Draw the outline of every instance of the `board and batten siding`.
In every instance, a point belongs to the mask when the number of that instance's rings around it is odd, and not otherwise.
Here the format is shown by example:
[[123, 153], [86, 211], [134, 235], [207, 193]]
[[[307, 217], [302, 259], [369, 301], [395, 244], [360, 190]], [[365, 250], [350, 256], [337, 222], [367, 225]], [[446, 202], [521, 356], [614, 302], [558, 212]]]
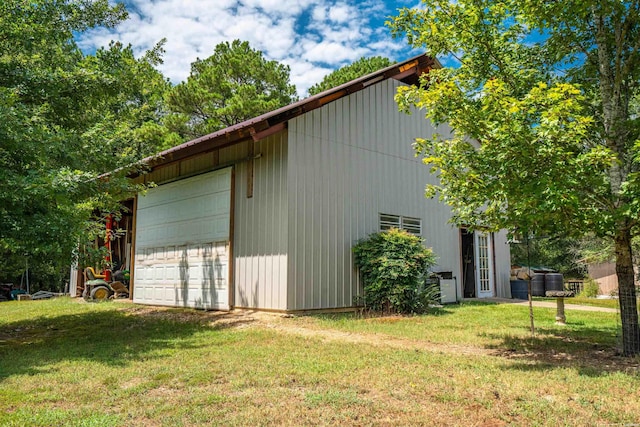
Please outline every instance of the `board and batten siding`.
[[438, 256], [438, 271], [453, 271], [460, 278], [459, 230], [448, 223], [451, 209], [435, 200], [424, 198], [424, 186], [435, 179], [420, 159], [415, 157], [412, 144], [416, 137], [428, 137], [435, 132], [450, 132], [446, 127], [434, 128], [420, 111], [408, 115], [399, 112], [393, 96], [401, 83], [390, 79], [374, 85], [289, 121], [288, 164], [289, 197], [288, 212], [288, 277], [287, 310], [300, 310], [340, 308], [356, 305], [362, 289], [357, 272], [353, 264], [352, 247], [357, 241], [378, 230], [380, 213], [422, 218], [422, 235]]
[[[232, 261], [233, 284], [230, 304], [235, 307], [293, 311], [353, 307], [363, 290], [353, 263], [352, 247], [357, 241], [378, 230], [380, 213], [420, 218], [422, 222], [422, 236], [438, 257], [436, 271], [451, 271], [458, 279], [458, 295], [462, 295], [462, 280], [459, 230], [447, 222], [451, 214], [448, 206], [424, 197], [424, 185], [435, 180], [421, 160], [415, 157], [412, 144], [416, 137], [427, 138], [435, 132], [443, 134], [451, 131], [445, 126], [434, 128], [419, 110], [410, 115], [398, 112], [394, 97], [400, 82], [388, 79], [290, 120], [287, 129], [258, 142], [247, 141], [164, 166], [138, 178], [137, 182], [168, 182], [233, 164]], [[509, 296], [509, 250], [504, 233], [495, 233], [496, 296]], [[252, 143], [256, 157], [252, 163], [247, 161]], [[247, 196], [250, 181], [253, 185], [252, 197]]]
[[236, 146], [247, 158], [249, 151], [249, 144], [254, 144], [254, 153], [260, 156], [253, 161], [253, 197], [247, 197], [248, 176], [250, 172], [250, 162], [239, 163], [236, 167], [233, 258], [234, 262], [233, 272], [235, 287], [235, 306], [241, 308], [254, 308], [280, 310], [286, 310], [287, 256], [288, 231], [286, 214], [288, 202], [287, 191], [287, 132], [283, 131], [257, 142], [246, 142]]

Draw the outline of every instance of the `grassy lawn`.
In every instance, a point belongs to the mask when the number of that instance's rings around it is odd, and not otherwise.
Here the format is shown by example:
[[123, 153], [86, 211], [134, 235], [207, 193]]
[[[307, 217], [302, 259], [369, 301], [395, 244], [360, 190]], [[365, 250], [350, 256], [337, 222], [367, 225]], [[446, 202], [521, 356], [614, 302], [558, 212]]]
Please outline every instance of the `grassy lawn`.
[[617, 314], [568, 311], [566, 328], [554, 325], [554, 309], [535, 310], [537, 336], [530, 338], [528, 308], [509, 304], [470, 303], [446, 307], [426, 316], [377, 318], [352, 315], [311, 316], [288, 318], [257, 313], [221, 314], [186, 310], [143, 307], [121, 302], [91, 304], [63, 298], [49, 301], [5, 302], [0, 307], [0, 425], [150, 426], [235, 425], [602, 425], [640, 423], [640, 360], [620, 358], [613, 352], [619, 340]]
[[[611, 298], [603, 299], [588, 297], [577, 296], [572, 298], [567, 298], [565, 301], [566, 304], [574, 304], [608, 308], [619, 309], [619, 303], [618, 299]], [[555, 302], [555, 298], [537, 297], [533, 297], [534, 301], [548, 301]], [[640, 301], [638, 301], [638, 305], [640, 306]]]

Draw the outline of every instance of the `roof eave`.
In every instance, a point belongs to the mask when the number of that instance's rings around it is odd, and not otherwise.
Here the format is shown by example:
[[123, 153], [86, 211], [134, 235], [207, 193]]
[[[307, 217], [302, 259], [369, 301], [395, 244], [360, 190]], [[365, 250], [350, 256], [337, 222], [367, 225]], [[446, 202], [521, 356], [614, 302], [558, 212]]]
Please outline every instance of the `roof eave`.
[[288, 121], [307, 112], [311, 111], [336, 100], [361, 90], [371, 85], [390, 78], [402, 81], [408, 84], [417, 84], [420, 75], [432, 69], [442, 67], [438, 61], [423, 54], [377, 71], [328, 90], [240, 123], [201, 137], [197, 138], [141, 160], [140, 164], [152, 169], [158, 166], [213, 151], [252, 139], [256, 141], [285, 129]]

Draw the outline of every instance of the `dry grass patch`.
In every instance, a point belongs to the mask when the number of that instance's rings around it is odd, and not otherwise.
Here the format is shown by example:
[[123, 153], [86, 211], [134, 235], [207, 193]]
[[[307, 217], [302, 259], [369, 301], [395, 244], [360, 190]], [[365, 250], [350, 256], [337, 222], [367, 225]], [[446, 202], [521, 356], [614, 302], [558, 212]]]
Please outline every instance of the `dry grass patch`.
[[85, 304], [64, 300], [3, 303], [0, 321], [0, 406], [9, 409], [0, 414], [0, 425], [156, 426], [247, 425], [586, 425], [640, 422], [640, 380], [636, 362], [616, 357], [608, 348], [615, 343], [615, 320], [590, 313], [585, 318], [571, 315], [572, 326], [556, 330], [540, 311], [540, 336], [533, 341], [526, 336], [527, 308], [474, 305], [453, 306], [428, 316], [385, 319], [359, 318], [352, 315], [286, 318], [262, 313], [210, 313], [190, 310], [141, 307], [130, 304]]

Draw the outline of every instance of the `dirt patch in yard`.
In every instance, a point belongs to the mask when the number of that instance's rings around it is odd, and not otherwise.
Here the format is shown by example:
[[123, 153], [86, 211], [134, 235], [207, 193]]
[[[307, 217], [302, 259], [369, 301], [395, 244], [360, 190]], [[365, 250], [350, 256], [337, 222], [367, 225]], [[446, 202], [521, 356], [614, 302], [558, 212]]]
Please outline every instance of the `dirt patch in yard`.
[[[400, 338], [382, 334], [358, 333], [347, 332], [331, 329], [319, 329], [315, 327], [306, 327], [298, 323], [294, 324], [291, 315], [256, 311], [236, 310], [229, 312], [203, 311], [165, 307], [148, 307], [132, 306], [124, 310], [131, 315], [141, 316], [180, 322], [196, 323], [218, 328], [232, 327], [237, 328], [255, 327], [268, 329], [283, 333], [328, 341], [335, 341], [401, 349], [421, 350], [437, 353], [448, 353], [478, 355], [500, 355], [500, 351], [486, 348], [448, 344], [444, 344]], [[401, 321], [405, 318], [395, 316], [377, 320], [393, 322]]]
[[421, 341], [400, 338], [382, 334], [356, 333], [347, 332], [329, 329], [323, 329], [307, 328], [294, 325], [289, 325], [285, 322], [261, 322], [261, 326], [281, 332], [317, 339], [321, 339], [327, 341], [336, 341], [390, 348], [427, 351], [437, 353], [449, 353], [471, 355], [497, 355], [500, 353], [495, 350], [477, 347], [435, 343], [421, 340]]
[[[305, 327], [291, 322], [292, 316], [284, 314], [277, 314], [265, 312], [236, 310], [231, 312], [200, 311], [188, 309], [181, 309], [158, 307], [136, 307], [125, 310], [132, 315], [143, 316], [181, 322], [193, 322], [218, 328], [227, 327], [241, 328], [248, 327], [263, 328], [289, 334], [327, 341], [335, 341], [401, 349], [419, 350], [437, 353], [449, 353], [475, 355], [501, 355], [498, 350], [476, 347], [447, 344], [441, 344], [400, 338], [382, 334], [358, 333], [347, 332], [331, 329], [319, 329], [315, 327]], [[390, 322], [403, 320], [397, 316], [382, 319]]]
[[227, 312], [196, 310], [188, 308], [159, 307], [155, 306], [142, 306], [132, 305], [124, 309], [124, 312], [130, 315], [177, 322], [192, 323], [219, 328], [232, 327], [240, 328], [259, 321], [260, 315], [265, 313], [259, 313], [248, 311], [237, 311]]
[[[639, 360], [635, 358], [627, 358], [619, 356], [614, 349], [604, 348], [595, 348], [591, 351], [582, 351], [574, 353], [570, 353], [553, 350], [515, 350], [504, 348], [490, 348], [467, 345], [435, 343], [425, 340], [415, 340], [396, 337], [384, 334], [356, 333], [327, 329], [308, 328], [290, 324], [283, 320], [275, 321], [267, 317], [258, 321], [260, 326], [290, 334], [329, 341], [336, 341], [390, 348], [430, 352], [437, 354], [442, 354], [497, 357], [506, 358], [527, 365], [559, 366], [578, 367], [596, 372], [609, 372], [622, 371], [628, 373], [640, 374]], [[392, 322], [399, 319], [391, 317], [385, 320]]]
[[[306, 325], [285, 314], [254, 311], [238, 310], [227, 312], [202, 311], [176, 308], [130, 306], [124, 310], [131, 315], [165, 319], [180, 322], [190, 322], [216, 328], [262, 328], [282, 333], [331, 342], [342, 342], [405, 350], [423, 351], [438, 354], [500, 357], [525, 365], [578, 367], [585, 370], [602, 373], [619, 371], [636, 374], [640, 374], [640, 370], [638, 358], [627, 358], [619, 356], [614, 349], [594, 347], [588, 350], [568, 353], [551, 349], [534, 347], [515, 350], [508, 345], [493, 348], [459, 344], [442, 343], [404, 338], [380, 333], [348, 332], [333, 329], [319, 328], [317, 324]], [[376, 321], [397, 322], [407, 320], [400, 316], [390, 316]]]

